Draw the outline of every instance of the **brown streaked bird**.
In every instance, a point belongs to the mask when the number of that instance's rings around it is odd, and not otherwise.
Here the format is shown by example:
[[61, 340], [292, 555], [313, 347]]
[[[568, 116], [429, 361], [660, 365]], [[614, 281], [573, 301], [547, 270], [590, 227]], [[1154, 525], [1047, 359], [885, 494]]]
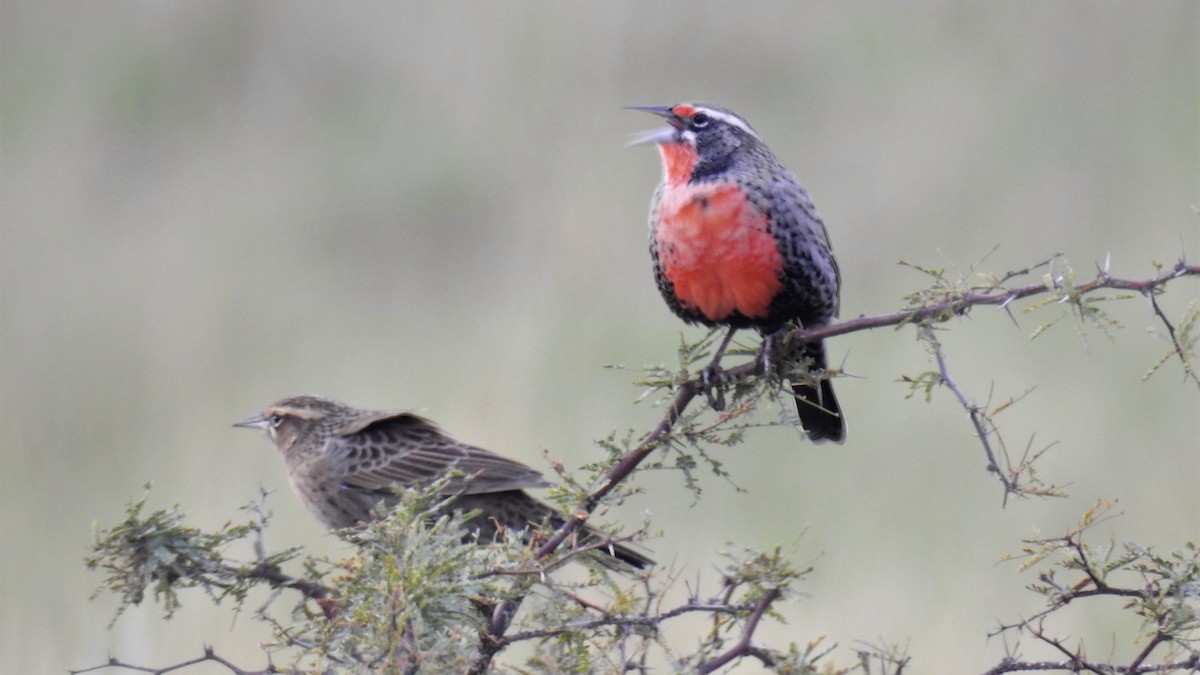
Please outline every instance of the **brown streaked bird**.
[[[480, 514], [468, 522], [467, 527], [483, 541], [493, 540], [501, 529], [527, 530], [546, 523], [555, 528], [564, 523], [559, 512], [524, 493], [525, 489], [551, 486], [538, 471], [487, 450], [461, 443], [444, 434], [433, 422], [411, 412], [362, 410], [332, 400], [311, 396], [296, 396], [278, 401], [263, 412], [239, 421], [233, 426], [263, 429], [283, 454], [291, 487], [311, 513], [329, 529], [349, 528], [379, 517], [375, 507], [396, 500], [395, 489], [425, 485], [456, 469], [464, 476], [450, 478], [444, 495], [455, 496], [452, 507], [458, 510], [478, 510]], [[597, 549], [608, 556], [638, 569], [651, 565], [653, 561], [628, 547], [612, 543]], [[602, 542], [604, 536], [584, 526], [581, 539], [587, 543]], [[612, 566], [603, 556], [597, 560]]]
[[[673, 106], [633, 107], [666, 119], [668, 126], [642, 134], [633, 144], [655, 143], [662, 158], [663, 178], [652, 198], [650, 213], [650, 246], [657, 284], [670, 309], [686, 322], [731, 327], [717, 354], [721, 353], [737, 328], [756, 327], [769, 340], [787, 326], [812, 329], [832, 322], [839, 310], [840, 273], [823, 222], [809, 196], [791, 172], [783, 166], [747, 121], [732, 111], [711, 104], [683, 103]], [[822, 341], [805, 343], [795, 356], [802, 356], [810, 365], [817, 382], [792, 382], [800, 424], [813, 442], [844, 442], [846, 423], [826, 372], [826, 352]]]

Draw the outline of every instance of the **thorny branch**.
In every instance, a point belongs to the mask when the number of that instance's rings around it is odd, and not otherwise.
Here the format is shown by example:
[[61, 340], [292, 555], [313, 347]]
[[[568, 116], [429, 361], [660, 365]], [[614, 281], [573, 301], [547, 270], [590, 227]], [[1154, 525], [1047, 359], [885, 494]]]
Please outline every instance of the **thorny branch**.
[[[942, 298], [915, 308], [877, 316], [863, 316], [839, 323], [795, 332], [786, 337], [780, 351], [791, 352], [805, 342], [889, 326], [918, 325], [936, 345], [928, 326], [964, 315], [975, 306], [990, 305], [1008, 309], [1014, 301], [1041, 295], [1060, 295], [1059, 302], [1073, 301], [1103, 288], [1133, 291], [1148, 297], [1155, 316], [1165, 324], [1175, 353], [1188, 377], [1200, 383], [1192, 364], [1191, 343], [1181, 339], [1155, 298], [1169, 281], [1188, 276], [1200, 276], [1200, 268], [1180, 260], [1173, 268], [1148, 280], [1113, 279], [1104, 269], [1093, 281], [1069, 287], [1061, 278], [1014, 288], [1001, 288], [1003, 283], [1043, 265], [1007, 274], [989, 287], [943, 294]], [[496, 654], [515, 642], [556, 636], [556, 631], [584, 630], [615, 626], [651, 626], [688, 612], [748, 612], [737, 641], [729, 649], [696, 666], [700, 672], [712, 672], [744, 657], [754, 657], [770, 668], [775, 653], [753, 646], [752, 639], [760, 621], [782, 594], [779, 588], [766, 588], [751, 607], [732, 605], [727, 597], [715, 604], [695, 601], [667, 610], [660, 608], [641, 617], [604, 617], [551, 629], [528, 631], [506, 636], [523, 596], [540, 575], [524, 574], [513, 582], [513, 597], [495, 605], [489, 625], [479, 633], [479, 650], [469, 673], [487, 673]], [[695, 398], [709, 393], [711, 386], [699, 373], [677, 383], [674, 396], [661, 419], [633, 448], [618, 459], [595, 484], [573, 518], [569, 518], [537, 549], [536, 558], [551, 567], [557, 549], [574, 536], [595, 509], [652, 454], [672, 441], [673, 431]], [[1193, 652], [1189, 659], [1161, 665], [1142, 665], [1154, 649], [1170, 640], [1161, 633], [1155, 636], [1130, 666], [1122, 667], [1088, 663], [1080, 651], [1073, 652], [1041, 630], [1041, 618], [1074, 599], [1098, 594], [1142, 598], [1142, 590], [1110, 587], [1085, 564], [1086, 579], [1060, 594], [1055, 605], [1031, 618], [999, 630], [1020, 629], [1062, 652], [1067, 661], [1023, 661], [1010, 657], [985, 675], [1042, 670], [1141, 673], [1167, 672], [1185, 669], [1200, 670], [1200, 656]], [[1005, 474], [988, 439], [994, 429], [986, 413], [972, 402], [950, 375], [940, 351], [935, 349], [941, 383], [947, 385], [968, 412], [986, 452], [989, 470], [998, 474], [1008, 493], [1016, 490], [1014, 477]], [[278, 567], [260, 563], [243, 574], [266, 580], [277, 586], [295, 588], [320, 604], [329, 590], [317, 583], [284, 575]], [[80, 672], [116, 667], [163, 674], [205, 661], [217, 662], [236, 674], [255, 675], [279, 672], [273, 665], [258, 671], [243, 671], [206, 649], [203, 657], [162, 669], [133, 666], [115, 660]], [[722, 386], [760, 377], [771, 364], [762, 358], [721, 371]], [[1086, 550], [1076, 541], [1079, 559], [1087, 563]], [[261, 548], [256, 546], [259, 559], [263, 559]], [[320, 605], [332, 619], [326, 604]]]
[[117, 668], [147, 673], [154, 675], [164, 675], [171, 672], [181, 670], [205, 662], [214, 662], [222, 666], [235, 675], [264, 675], [283, 672], [270, 665], [263, 669], [257, 670], [243, 670], [231, 662], [215, 654], [213, 648], [206, 646], [204, 650], [204, 654], [200, 657], [161, 668], [154, 668], [125, 663], [115, 658], [110, 658], [106, 663], [79, 670], [68, 671], [73, 675], [92, 672], [108, 668]]
[[937, 340], [935, 332], [928, 327], [922, 327], [921, 331], [923, 338], [931, 344], [938, 367], [938, 373], [942, 384], [946, 385], [960, 402], [968, 414], [982, 444], [987, 458], [987, 470], [996, 473], [1005, 487], [1005, 495], [1018, 490], [1015, 480], [1004, 473], [1001, 469], [989, 439], [995, 430], [994, 425], [990, 424], [989, 419], [959, 386], [949, 373], [940, 342]]
[[331, 592], [323, 584], [307, 579], [294, 577], [284, 573], [278, 565], [271, 562], [266, 552], [265, 537], [265, 530], [268, 517], [265, 501], [270, 491], [262, 489], [259, 498], [250, 506], [256, 516], [253, 526], [254, 534], [253, 547], [257, 563], [252, 567], [242, 573], [244, 577], [261, 579], [268, 582], [273, 588], [293, 588], [319, 605], [327, 618], [332, 619], [335, 613], [334, 606], [329, 597]]
[[[1062, 559], [1038, 574], [1039, 583], [1029, 587], [1047, 598], [1048, 608], [1011, 624], [1003, 624], [989, 634], [989, 638], [1012, 633], [1029, 636], [1066, 658], [1061, 661], [1024, 661], [1013, 653], [983, 675], [1030, 671], [1087, 672], [1101, 674], [1194, 673], [1200, 671], [1200, 652], [1193, 647], [1196, 632], [1200, 627], [1200, 611], [1194, 591], [1196, 574], [1200, 566], [1200, 553], [1192, 543], [1165, 556], [1146, 548], [1126, 545], [1120, 555], [1113, 557], [1113, 547], [1097, 554], [1084, 540], [1084, 533], [1105, 520], [1113, 502], [1097, 501], [1084, 515], [1080, 524], [1064, 536], [1026, 542], [1027, 546], [1021, 555], [1008, 556], [1012, 559], [1026, 558], [1020, 569], [1027, 569], [1055, 555]], [[1082, 644], [1072, 649], [1062, 638], [1052, 636], [1044, 625], [1048, 617], [1078, 600], [1093, 597], [1123, 598], [1141, 619], [1149, 637], [1144, 646], [1127, 665], [1090, 661]], [[1055, 580], [1055, 571], [1064, 570], [1080, 575], [1075, 583], [1061, 583]], [[1140, 583], [1121, 586], [1110, 579], [1116, 575], [1132, 575]], [[1146, 663], [1160, 647], [1165, 653], [1158, 664]]]
[[[911, 324], [922, 325], [944, 322], [967, 313], [972, 307], [990, 305], [1006, 308], [1014, 301], [1034, 296], [1055, 293], [1070, 293], [1062, 299], [1076, 298], [1104, 289], [1133, 290], [1152, 299], [1168, 282], [1183, 277], [1200, 275], [1200, 266], [1189, 265], [1182, 258], [1168, 272], [1146, 280], [1116, 279], [1103, 270], [1094, 280], [1065, 289], [1056, 277], [1050, 284], [1041, 283], [1005, 289], [997, 285], [985, 289], [958, 293], [947, 299], [913, 309], [874, 316], [864, 316], [838, 323], [791, 333], [783, 347], [783, 352], [791, 352], [804, 343], [871, 329]], [[704, 391], [702, 376], [698, 374], [682, 383], [663, 417], [643, 439], [604, 474], [576, 516], [567, 520], [538, 550], [537, 557], [546, 558], [580, 527], [599, 503], [636, 469], [646, 458], [663, 445], [683, 413], [696, 397]], [[515, 601], [507, 601], [497, 612], [490, 630], [482, 637], [480, 665], [485, 668], [498, 648], [516, 610]], [[1012, 479], [1000, 469], [974, 406], [955, 385], [943, 366], [942, 377], [971, 413], [988, 456], [989, 469], [993, 468], [1004, 484], [1007, 493], [1013, 489]], [[763, 363], [757, 360], [725, 370], [723, 380], [728, 383], [762, 374]], [[1183, 347], [1176, 340], [1175, 351], [1191, 377], [1196, 377]], [[1033, 269], [1003, 276], [1001, 283]]]
[[[1010, 458], [1007, 446], [994, 420], [995, 416], [1019, 400], [1011, 398], [994, 407], [989, 404], [980, 405], [971, 399], [950, 373], [942, 346], [931, 326], [923, 325], [919, 328], [920, 339], [928, 344], [937, 364], [937, 369], [931, 384], [929, 376], [915, 380], [905, 377], [913, 386], [937, 384], [945, 385], [953, 394], [967, 413], [985, 453], [987, 471], [994, 473], [1001, 482], [1004, 489], [1002, 505], [1006, 506], [1009, 495], [1063, 496], [1059, 487], [1041, 485], [1033, 474], [1032, 464], [1054, 444], [1038, 450], [1033, 450], [1031, 438], [1020, 461], [1014, 464]], [[1003, 463], [998, 460], [1002, 455]]]
[[[942, 322], [965, 313], [973, 307], [989, 305], [1004, 307], [1015, 301], [1033, 296], [1068, 290], [1055, 279], [1052, 284], [1040, 283], [1007, 289], [995, 288], [960, 293], [946, 300], [914, 309], [874, 316], [865, 316], [797, 333], [794, 338], [797, 344], [875, 328], [913, 323]], [[1103, 271], [1092, 281], [1070, 287], [1071, 296], [1078, 297], [1105, 289], [1134, 291], [1149, 296], [1158, 292], [1169, 282], [1182, 277], [1200, 276], [1200, 266], [1187, 264], [1183, 259], [1166, 273], [1146, 280], [1132, 280], [1113, 278]], [[1182, 352], [1178, 355], [1186, 363], [1186, 355]]]
[[[1175, 327], [1164, 313], [1154, 293], [1148, 294], [1154, 313], [1165, 326], [1174, 348], [1174, 352], [1187, 365], [1189, 361], [1187, 354], [1187, 348], [1180, 343]], [[1190, 368], [1185, 367], [1185, 376], [1195, 382], [1200, 387], [1200, 374]]]
[[291, 576], [283, 572], [279, 567], [261, 562], [241, 574], [246, 578], [255, 578], [263, 580], [278, 588], [294, 588], [306, 597], [316, 602], [321, 608], [327, 618], [333, 618], [335, 611], [332, 603], [327, 601], [329, 596], [329, 588], [319, 583], [305, 579]]
[[759, 658], [765, 666], [771, 666], [774, 662], [773, 657], [767, 653], [753, 647], [751, 640], [760, 620], [774, 601], [780, 597], [781, 591], [777, 588], [770, 588], [761, 598], [749, 618], [737, 643], [725, 652], [713, 659], [699, 664], [697, 668], [699, 673], [710, 673], [746, 655], [753, 655]]
[[983, 673], [983, 675], [1002, 675], [1008, 673], [1035, 672], [1093, 673], [1097, 675], [1148, 675], [1158, 673], [1195, 673], [1200, 671], [1200, 654], [1194, 654], [1182, 660], [1152, 665], [1141, 665], [1151, 651], [1165, 642], [1164, 638], [1157, 636], [1148, 643], [1146, 648], [1129, 666], [1120, 666], [1089, 660], [1083, 653], [1081, 648], [1073, 650], [1063, 643], [1062, 639], [1049, 636], [1040, 622], [1026, 627], [1028, 633], [1040, 642], [1049, 646], [1063, 655], [1066, 660], [1056, 661], [1045, 660], [1030, 661], [1012, 657], [1005, 658], [999, 664]]

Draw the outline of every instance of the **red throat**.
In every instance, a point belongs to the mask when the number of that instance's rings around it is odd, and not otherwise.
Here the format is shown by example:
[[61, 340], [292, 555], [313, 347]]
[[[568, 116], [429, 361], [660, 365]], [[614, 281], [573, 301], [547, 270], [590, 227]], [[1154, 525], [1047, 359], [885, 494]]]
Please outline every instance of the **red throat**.
[[665, 180], [669, 185], [674, 186], [686, 184], [690, 180], [693, 168], [698, 157], [695, 147], [685, 142], [679, 141], [677, 142], [663, 142], [658, 144], [662, 160]]

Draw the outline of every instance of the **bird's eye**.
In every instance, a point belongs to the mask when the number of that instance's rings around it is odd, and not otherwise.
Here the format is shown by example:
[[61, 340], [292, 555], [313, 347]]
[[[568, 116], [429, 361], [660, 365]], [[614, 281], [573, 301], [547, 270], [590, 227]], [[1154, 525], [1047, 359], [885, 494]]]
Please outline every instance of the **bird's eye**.
[[277, 427], [281, 424], [284, 418], [280, 413], [275, 413], [270, 416], [269, 420], [272, 427]]
[[708, 115], [702, 112], [696, 112], [691, 119], [691, 127], [694, 129], [705, 128], [709, 123], [710, 119]]

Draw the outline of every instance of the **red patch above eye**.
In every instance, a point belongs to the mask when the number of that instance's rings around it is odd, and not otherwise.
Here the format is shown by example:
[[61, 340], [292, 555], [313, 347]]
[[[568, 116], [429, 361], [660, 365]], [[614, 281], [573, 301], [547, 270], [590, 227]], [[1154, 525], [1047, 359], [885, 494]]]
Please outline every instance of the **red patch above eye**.
[[682, 118], [689, 118], [696, 114], [696, 109], [690, 105], [684, 104], [680, 104], [673, 107], [671, 110], [674, 114]]

